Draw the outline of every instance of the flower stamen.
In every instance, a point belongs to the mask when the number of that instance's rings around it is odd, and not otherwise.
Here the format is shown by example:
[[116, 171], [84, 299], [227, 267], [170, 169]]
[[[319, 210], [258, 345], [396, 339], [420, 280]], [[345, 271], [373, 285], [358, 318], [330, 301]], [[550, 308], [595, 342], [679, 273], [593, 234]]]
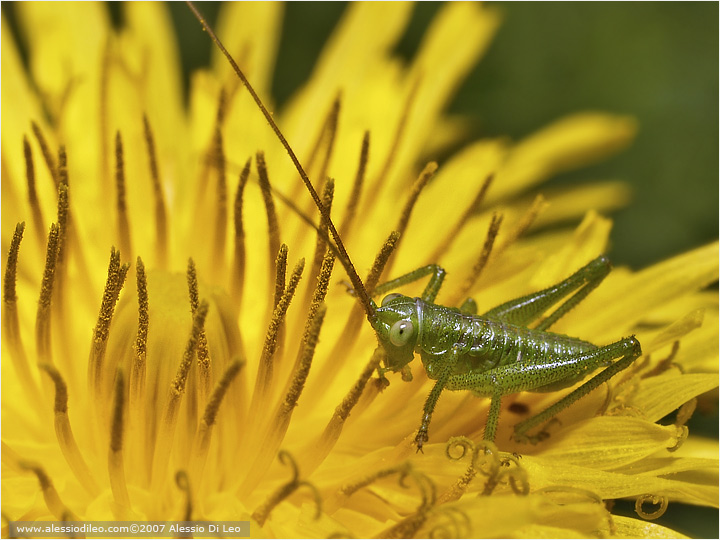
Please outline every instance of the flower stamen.
[[190, 482], [190, 480], [185, 470], [178, 470], [175, 476], [175, 482], [178, 488], [183, 491], [186, 497], [185, 507], [182, 519], [184, 521], [191, 521], [193, 508], [192, 493]]
[[479, 209], [494, 178], [494, 174], [490, 173], [485, 179], [475, 198], [467, 208], [447, 234], [434, 253], [426, 259], [426, 263], [431, 264], [437, 263], [446, 252], [455, 239], [470, 219], [478, 213]]
[[[351, 350], [360, 335], [363, 314], [362, 307], [356, 304], [351, 310], [339, 339], [333, 348], [329, 356], [331, 358], [341, 358], [345, 351]], [[390, 256], [398, 243], [400, 235], [397, 231], [392, 231], [376, 257], [365, 281], [365, 287], [371, 297], [377, 284]], [[318, 373], [317, 382], [323, 384], [328, 384], [332, 382], [340, 370], [341, 362], [326, 362]]]
[[[197, 396], [193, 395], [193, 398], [197, 403], [198, 410], [204, 407], [210, 393], [212, 374], [212, 368], [210, 359], [206, 334], [203, 328], [199, 335], [196, 353], [199, 377]], [[199, 292], [196, 268], [193, 260], [191, 257], [188, 262], [187, 277], [191, 309], [193, 315], [196, 313], [199, 302]]]
[[[129, 424], [132, 437], [137, 441], [136, 448], [146, 448], [146, 431], [143, 425], [143, 416], [145, 411], [146, 371], [147, 345], [149, 325], [149, 300], [147, 286], [147, 277], [142, 259], [138, 256], [136, 262], [136, 285], [138, 300], [138, 328], [135, 343], [133, 349], [133, 357], [130, 369], [129, 386]], [[146, 462], [143, 471], [150, 465]], [[142, 456], [146, 457], [146, 452], [142, 451]]]
[[245, 242], [245, 235], [242, 216], [243, 198], [244, 190], [248, 180], [250, 171], [251, 159], [248, 159], [245, 164], [240, 174], [234, 204], [234, 260], [230, 288], [231, 296], [236, 307], [237, 313], [241, 311], [242, 302], [245, 279], [246, 253]]
[[60, 498], [52, 481], [43, 468], [38, 464], [21, 460], [18, 465], [23, 469], [27, 470], [35, 474], [39, 482], [45, 503], [49, 511], [59, 520], [66, 520], [69, 518], [74, 521], [79, 519], [75, 514], [70, 511]]
[[[227, 228], [227, 194], [226, 161], [223, 145], [222, 125], [225, 114], [225, 92], [221, 90], [219, 101], [211, 152], [213, 156], [212, 163], [217, 173], [216, 196], [215, 221], [215, 229], [213, 247], [213, 255], [214, 259], [220, 261], [224, 260]], [[213, 264], [213, 268], [217, 270], [223, 266]]]
[[60, 230], [57, 224], [53, 223], [50, 228], [47, 244], [45, 268], [43, 275], [36, 319], [36, 346], [39, 363], [45, 363], [52, 364], [52, 358], [50, 342], [51, 335], [50, 316], [50, 309], [55, 272], [57, 264], [57, 256]]
[[116, 173], [115, 177], [116, 181], [116, 205], [118, 214], [117, 219], [118, 234], [120, 246], [120, 251], [129, 255], [132, 253], [131, 246], [131, 236], [127, 209], [125, 181], [123, 146], [121, 135], [117, 130], [115, 141]]
[[495, 250], [494, 254], [496, 258], [526, 232], [534, 222], [540, 213], [548, 207], [549, 203], [547, 203], [542, 195], [537, 195], [530, 207], [504, 239], [504, 240]]
[[[24, 392], [28, 395], [40, 395], [38, 386], [30, 371], [20, 331], [18, 315], [16, 287], [17, 273], [17, 266], [20, 244], [22, 240], [25, 228], [25, 222], [17, 223], [8, 254], [4, 278], [2, 319], [3, 335], [10, 348], [10, 356]], [[40, 417], [45, 416], [39, 400], [31, 400]]]
[[262, 527], [272, 511], [278, 504], [288, 497], [301, 486], [306, 486], [310, 489], [314, 496], [316, 504], [316, 519], [320, 516], [321, 510], [321, 497], [316, 487], [312, 484], [306, 481], [299, 480], [299, 472], [298, 467], [295, 461], [287, 451], [281, 450], [278, 454], [278, 458], [282, 463], [290, 466], [292, 470], [292, 476], [291, 480], [279, 488], [262, 504], [253, 512], [252, 518]]
[[481, 252], [471, 271], [457, 291], [448, 301], [448, 305], [457, 305], [465, 299], [483, 271], [489, 259], [503, 219], [503, 215], [495, 212], [492, 217]]
[[60, 182], [59, 181], [58, 174], [54, 159], [43, 133], [37, 123], [33, 121], [31, 125], [34, 135], [40, 147], [45, 162], [51, 176], [55, 184], [55, 190], [59, 187]]
[[176, 375], [170, 386], [168, 400], [163, 412], [161, 424], [156, 437], [152, 471], [152, 489], [156, 492], [164, 479], [165, 473], [173, 443], [179, 407], [184, 394], [188, 376], [209, 309], [208, 301], [202, 300], [193, 315], [193, 322], [190, 336]]
[[38, 245], [42, 246], [45, 239], [42, 231], [45, 229], [43, 216], [37, 195], [35, 180], [35, 171], [32, 150], [28, 140], [27, 136], [23, 136], [23, 145], [26, 168], [26, 176], [28, 192], [28, 199], [31, 209], [32, 221], [38, 237]]
[[119, 368], [116, 375], [110, 434], [110, 441], [108, 457], [108, 466], [111, 489], [116, 503], [124, 510], [130, 510], [130, 502], [126, 482], [123, 455], [123, 436], [124, 420], [123, 416], [125, 396], [124, 374]]
[[[414, 183], [411, 189], [407, 200], [402, 210], [399, 218], [394, 230], [399, 233], [399, 238], [398, 242], [401, 240], [409, 222], [414, 206], [418, 199], [420, 194], [434, 174], [438, 167], [437, 163], [433, 162], [428, 162]], [[391, 270], [394, 260], [393, 256], [387, 263], [385, 269], [388, 273]]]
[[273, 267], [275, 256], [280, 248], [280, 230], [271, 190], [267, 169], [263, 152], [256, 153], [256, 164], [258, 172], [260, 186], [266, 210], [268, 226], [269, 250], [268, 269]]
[[[644, 494], [636, 499], [635, 506], [635, 512], [642, 518], [648, 520], [653, 520], [662, 516], [666, 511], [669, 504], [669, 500], [667, 497], [663, 496], [648, 494]], [[646, 512], [642, 507], [646, 504], [651, 504], [659, 507], [654, 512]]]
[[273, 358], [278, 346], [278, 335], [284, 323], [286, 313], [302, 275], [304, 267], [304, 259], [300, 259], [292, 273], [287, 286], [273, 312], [268, 328], [258, 370], [250, 411], [250, 418], [256, 418], [261, 412], [261, 406], [267, 397], [273, 381]]
[[54, 415], [54, 424], [56, 436], [61, 450], [74, 475], [87, 491], [93, 496], [97, 496], [100, 491], [82, 455], [74, 437], [68, 414], [68, 395], [67, 386], [61, 374], [55, 367], [48, 364], [42, 364], [38, 367], [47, 373], [54, 384], [55, 390]]
[[242, 368], [245, 364], [245, 360], [235, 359], [226, 370], [221, 379], [214, 389], [208, 401], [194, 439], [194, 448], [192, 454], [193, 465], [190, 469], [194, 478], [201, 482], [203, 470], [205, 465], [213, 428], [221, 404], [231, 384]]
[[343, 220], [340, 226], [339, 231], [341, 237], [347, 239], [349, 234], [353, 227], [355, 215], [356, 216], [366, 172], [369, 155], [369, 151], [370, 135], [369, 131], [365, 131], [363, 138], [357, 172], [353, 184], [349, 198], [346, 207]]
[[[88, 383], [94, 397], [101, 398], [104, 390], [103, 381], [103, 364], [109, 333], [110, 326], [119, 294], [124, 284], [129, 267], [128, 263], [120, 265], [120, 252], [112, 248], [108, 268], [107, 278], [100, 310], [93, 336], [88, 367]], [[105, 403], [104, 399], [96, 399], [96, 403]]]
[[155, 200], [156, 242], [156, 262], [161, 269], [167, 268], [168, 254], [168, 234], [167, 209], [163, 190], [160, 181], [153, 133], [147, 115], [143, 115], [144, 133], [147, 149], [152, 183]]
[[[305, 310], [310, 303], [315, 290], [311, 284], [315, 282], [319, 275], [322, 263], [325, 257], [328, 235], [328, 227], [327, 220], [321, 215], [316, 237], [316, 243], [312, 266], [309, 274], [308, 283], [308, 287], [306, 291], [306, 297], [301, 310]], [[329, 214], [331, 210], [334, 194], [334, 179], [329, 177], [324, 187], [322, 201]]]

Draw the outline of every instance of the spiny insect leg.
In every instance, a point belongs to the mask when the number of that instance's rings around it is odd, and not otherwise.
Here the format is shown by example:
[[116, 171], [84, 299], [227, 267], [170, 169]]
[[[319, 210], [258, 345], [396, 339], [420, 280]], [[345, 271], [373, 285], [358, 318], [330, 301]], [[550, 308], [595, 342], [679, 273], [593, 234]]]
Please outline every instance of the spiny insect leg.
[[423, 292], [422, 299], [427, 302], [433, 302], [438, 293], [444, 279], [446, 273], [444, 269], [435, 264], [430, 264], [417, 269], [399, 277], [376, 286], [373, 292], [373, 296], [377, 296], [396, 289], [402, 286], [421, 279], [426, 276], [431, 275], [430, 281]]
[[547, 437], [547, 432], [541, 431], [532, 437], [525, 434], [528, 430], [552, 418], [576, 401], [580, 399], [621, 371], [629, 367], [642, 353], [640, 344], [635, 337], [629, 337], [613, 344], [600, 348], [593, 352], [593, 358], [585, 358], [578, 363], [589, 371], [593, 369], [594, 364], [601, 359], [601, 365], [607, 362], [606, 357], [615, 358], [621, 357], [618, 361], [612, 364], [556, 403], [534, 416], [521, 422], [515, 426], [514, 438], [520, 442], [530, 442], [534, 444]]
[[578, 291], [563, 303], [550, 315], [540, 322], [536, 329], [541, 330], [546, 330], [587, 296], [594, 289], [600, 284], [610, 271], [610, 262], [604, 255], [595, 259], [563, 281], [544, 290], [509, 301], [487, 312], [482, 316], [520, 326], [526, 326], [541, 316], [544, 312], [574, 291]]
[[459, 347], [455, 344], [447, 354], [439, 362], [444, 366], [435, 384], [429, 394], [424, 405], [423, 414], [420, 427], [415, 440], [417, 447], [417, 451], [422, 452], [422, 446], [428, 439], [428, 429], [432, 414], [439, 398], [449, 379], [459, 356]]

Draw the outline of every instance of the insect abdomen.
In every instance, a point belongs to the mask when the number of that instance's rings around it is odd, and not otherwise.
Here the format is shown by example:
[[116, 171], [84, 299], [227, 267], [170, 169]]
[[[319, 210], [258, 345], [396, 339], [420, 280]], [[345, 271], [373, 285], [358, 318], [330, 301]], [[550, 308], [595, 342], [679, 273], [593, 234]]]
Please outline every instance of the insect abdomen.
[[466, 373], [470, 371], [484, 371], [502, 365], [518, 362], [545, 363], [555, 358], [564, 358], [597, 348], [593, 344], [570, 336], [544, 331], [539, 331], [477, 316], [465, 315], [456, 310], [433, 304], [422, 303], [423, 315], [422, 331], [418, 346], [423, 354], [431, 357], [444, 354], [455, 344], [459, 345], [462, 353], [455, 370], [459, 373]]

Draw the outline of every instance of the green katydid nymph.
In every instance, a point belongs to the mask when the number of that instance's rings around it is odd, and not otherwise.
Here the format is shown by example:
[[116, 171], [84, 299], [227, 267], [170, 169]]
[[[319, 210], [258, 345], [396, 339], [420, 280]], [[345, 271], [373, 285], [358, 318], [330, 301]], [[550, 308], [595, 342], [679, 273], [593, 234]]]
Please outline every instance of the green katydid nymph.
[[[627, 337], [609, 345], [599, 347], [584, 340], [547, 331], [553, 324], [580, 302], [609, 274], [610, 266], [608, 259], [601, 255], [564, 280], [544, 290], [509, 301], [481, 315], [477, 315], [475, 302], [468, 298], [458, 309], [434, 304], [446, 273], [438, 265], [428, 265], [376, 287], [369, 293], [355, 269], [329, 213], [295, 154], [248, 80], [192, 3], [187, 2], [195, 15], [236, 72], [290, 157], [328, 228], [328, 242], [347, 272], [353, 290], [377, 336], [383, 365], [377, 371], [385, 383], [385, 372], [400, 372], [405, 380], [411, 379], [409, 363], [419, 354], [429, 378], [436, 381], [426, 400], [415, 442], [419, 452], [427, 441], [430, 421], [437, 402], [443, 390], [466, 390], [491, 400], [484, 436], [489, 442], [494, 439], [499, 419], [501, 397], [523, 391], [549, 392], [573, 386], [600, 368], [605, 368], [553, 405], [515, 426], [515, 438], [535, 443], [546, 435], [543, 431], [531, 436], [527, 435], [528, 430], [545, 422], [628, 366], [642, 354], [639, 342], [633, 337]], [[414, 298], [394, 293], [387, 294], [379, 307], [371, 296], [388, 293], [398, 287], [428, 276], [429, 281], [420, 297]], [[555, 310], [540, 318], [555, 306]], [[533, 328], [527, 326], [539, 320]]]

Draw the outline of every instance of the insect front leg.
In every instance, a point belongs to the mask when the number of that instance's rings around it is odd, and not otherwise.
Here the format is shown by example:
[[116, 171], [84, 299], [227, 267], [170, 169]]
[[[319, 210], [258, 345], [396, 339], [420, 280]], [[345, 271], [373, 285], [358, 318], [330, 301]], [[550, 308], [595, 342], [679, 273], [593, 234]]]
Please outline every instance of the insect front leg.
[[577, 291], [553, 312], [544, 319], [535, 329], [546, 330], [559, 319], [585, 298], [592, 290], [596, 288], [609, 273], [611, 268], [609, 260], [604, 255], [595, 259], [563, 281], [544, 290], [509, 301], [487, 312], [482, 316], [520, 326], [526, 326], [541, 316], [544, 312], [574, 291]]
[[418, 430], [415, 440], [417, 447], [417, 451], [422, 452], [422, 446], [428, 439], [428, 429], [432, 414], [439, 398], [449, 379], [457, 361], [459, 354], [459, 349], [458, 345], [454, 345], [448, 353], [435, 362], [436, 366], [440, 368], [438, 377], [426, 400], [423, 411], [420, 428]]

